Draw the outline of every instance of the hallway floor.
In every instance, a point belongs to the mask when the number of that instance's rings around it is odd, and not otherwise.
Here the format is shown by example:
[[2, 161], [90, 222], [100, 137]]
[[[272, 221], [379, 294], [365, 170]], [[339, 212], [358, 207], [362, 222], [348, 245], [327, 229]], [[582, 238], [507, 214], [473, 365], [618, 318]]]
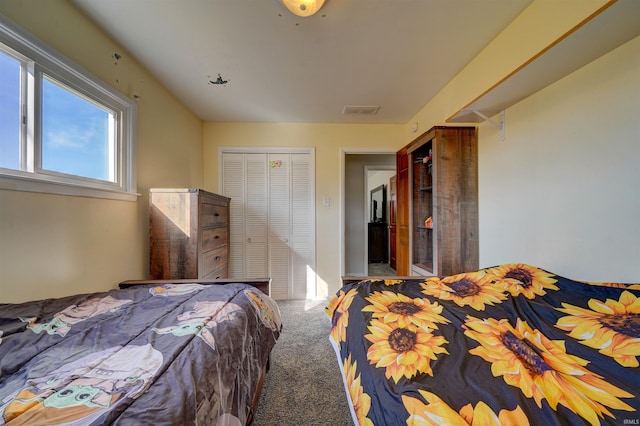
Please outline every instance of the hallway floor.
[[368, 263], [368, 276], [396, 276], [396, 271], [390, 267], [388, 263]]

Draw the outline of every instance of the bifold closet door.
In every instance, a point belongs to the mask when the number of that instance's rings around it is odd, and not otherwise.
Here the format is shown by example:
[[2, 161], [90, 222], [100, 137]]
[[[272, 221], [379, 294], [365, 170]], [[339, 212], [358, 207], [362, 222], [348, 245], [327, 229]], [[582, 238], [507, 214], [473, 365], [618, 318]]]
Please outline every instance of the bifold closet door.
[[231, 198], [230, 209], [230, 225], [229, 277], [237, 277], [256, 278], [269, 276], [267, 249], [267, 169], [266, 154], [225, 153], [223, 160], [223, 193]]
[[269, 259], [272, 282], [272, 293], [275, 298], [303, 299], [315, 295], [315, 280], [314, 249], [315, 245], [312, 203], [313, 191], [311, 174], [310, 155], [297, 153], [287, 154], [271, 153], [269, 159]]
[[223, 194], [231, 198], [230, 215], [230, 257], [229, 264], [230, 276], [234, 278], [268, 276], [272, 278], [271, 293], [275, 299], [297, 299], [315, 296], [315, 242], [313, 170], [310, 153], [230, 153], [224, 152], [223, 157]]
[[311, 163], [312, 157], [308, 154], [291, 154], [291, 211], [294, 212], [291, 219], [290, 253], [292, 266], [291, 277], [294, 284], [291, 295], [293, 299], [312, 298], [316, 296], [315, 235], [315, 192], [314, 169]]
[[290, 223], [291, 218], [290, 197], [290, 162], [287, 154], [269, 154], [270, 165], [268, 182], [269, 192], [269, 250], [270, 277], [272, 278], [271, 293], [276, 299], [284, 299], [289, 298], [290, 288], [290, 272], [291, 266], [289, 253]]

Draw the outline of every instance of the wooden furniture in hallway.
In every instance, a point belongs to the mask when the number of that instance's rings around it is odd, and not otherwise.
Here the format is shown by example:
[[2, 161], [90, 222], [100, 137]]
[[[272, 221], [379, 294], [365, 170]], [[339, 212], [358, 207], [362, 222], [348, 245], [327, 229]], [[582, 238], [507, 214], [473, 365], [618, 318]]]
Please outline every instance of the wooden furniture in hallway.
[[392, 269], [396, 270], [396, 240], [397, 232], [396, 228], [397, 202], [397, 176], [391, 176], [389, 186], [390, 190], [389, 211], [389, 264]]

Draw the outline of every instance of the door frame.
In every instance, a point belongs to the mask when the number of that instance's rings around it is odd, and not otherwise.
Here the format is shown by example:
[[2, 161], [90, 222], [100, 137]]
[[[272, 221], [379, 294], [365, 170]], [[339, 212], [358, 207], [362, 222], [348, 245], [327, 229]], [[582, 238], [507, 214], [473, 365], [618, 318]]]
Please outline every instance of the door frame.
[[[364, 196], [364, 221], [365, 225], [364, 240], [364, 267], [365, 275], [369, 276], [368, 263], [368, 246], [369, 248], [368, 240], [367, 223], [369, 222], [370, 214], [370, 191], [371, 189], [368, 184], [368, 176], [369, 172], [392, 171], [396, 171], [397, 166], [367, 165], [364, 166], [364, 179], [365, 183], [364, 188], [365, 193]], [[386, 182], [386, 191], [389, 192], [389, 184]], [[387, 195], [387, 204], [390, 198]]]
[[[345, 259], [346, 247], [346, 240], [345, 236], [346, 228], [346, 220], [345, 216], [346, 210], [346, 179], [345, 175], [346, 161], [346, 155], [351, 154], [358, 154], [367, 155], [376, 154], [387, 155], [391, 154], [395, 156], [397, 149], [392, 147], [387, 148], [355, 147], [357, 148], [344, 147], [340, 147], [340, 165], [339, 198], [339, 217], [340, 221], [339, 226], [340, 246], [339, 250], [340, 260], [340, 276], [344, 276], [346, 267]], [[367, 249], [365, 239], [365, 253]], [[367, 260], [365, 256], [365, 262]]]

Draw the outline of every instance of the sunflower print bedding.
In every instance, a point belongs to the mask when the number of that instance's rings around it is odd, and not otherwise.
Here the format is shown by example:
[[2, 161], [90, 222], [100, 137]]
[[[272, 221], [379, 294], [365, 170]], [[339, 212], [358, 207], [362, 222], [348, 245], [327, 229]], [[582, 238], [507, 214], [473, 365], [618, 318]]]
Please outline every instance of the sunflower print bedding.
[[508, 264], [451, 276], [385, 280], [371, 279], [346, 283], [329, 302], [326, 311], [332, 322], [330, 340], [337, 354], [353, 419], [358, 425], [617, 425], [640, 424], [640, 285], [575, 281], [526, 264]]

